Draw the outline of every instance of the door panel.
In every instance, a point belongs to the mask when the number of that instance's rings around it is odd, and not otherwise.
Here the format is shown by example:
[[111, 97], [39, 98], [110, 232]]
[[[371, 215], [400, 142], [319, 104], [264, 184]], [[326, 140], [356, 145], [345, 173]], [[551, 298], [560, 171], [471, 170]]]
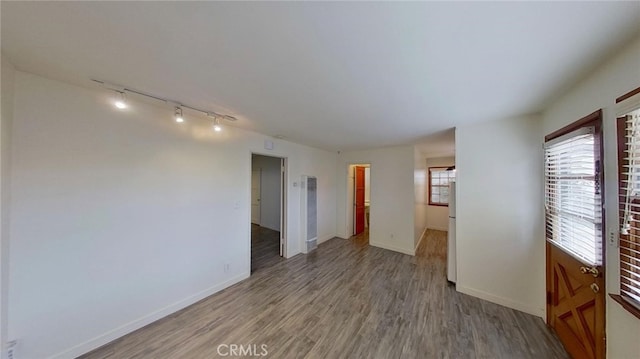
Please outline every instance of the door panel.
[[251, 221], [252, 223], [260, 225], [261, 211], [260, 203], [261, 199], [261, 170], [252, 170], [251, 185]]
[[365, 167], [357, 166], [355, 168], [354, 193], [354, 218], [355, 236], [363, 232], [365, 227]]
[[583, 273], [584, 269], [592, 268], [547, 241], [548, 307], [548, 324], [554, 329], [567, 350], [575, 358], [605, 358], [604, 310], [605, 300], [605, 287], [601, 265], [594, 268], [599, 271], [596, 277], [591, 272]]

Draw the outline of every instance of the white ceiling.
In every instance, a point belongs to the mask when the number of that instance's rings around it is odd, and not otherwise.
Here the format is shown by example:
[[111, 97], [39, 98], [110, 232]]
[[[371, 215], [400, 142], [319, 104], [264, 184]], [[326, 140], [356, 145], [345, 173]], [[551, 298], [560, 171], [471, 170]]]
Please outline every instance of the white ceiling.
[[2, 51], [19, 69], [90, 87], [90, 78], [103, 79], [207, 109], [225, 111], [241, 119], [233, 125], [331, 150], [350, 150], [418, 142], [440, 134], [448, 128], [472, 122], [504, 118], [537, 112], [563, 91], [640, 31], [640, 2], [506, 2], [350, 3], [149, 2], [1, 2]]

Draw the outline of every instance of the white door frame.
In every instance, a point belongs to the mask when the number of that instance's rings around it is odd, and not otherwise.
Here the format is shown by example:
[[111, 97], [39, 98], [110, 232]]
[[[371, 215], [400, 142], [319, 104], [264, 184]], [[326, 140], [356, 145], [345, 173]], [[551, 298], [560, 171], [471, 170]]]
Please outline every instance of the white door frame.
[[[262, 169], [254, 169], [252, 166], [251, 175], [251, 223], [254, 224], [261, 225], [261, 215], [262, 205], [261, 201], [262, 173]], [[258, 188], [259, 194], [257, 200], [257, 205], [258, 209], [254, 213], [254, 201], [253, 203], [254, 197], [253, 189], [254, 185], [254, 175], [257, 171], [258, 179], [257, 178], [259, 190]], [[257, 218], [254, 218], [254, 214], [257, 214]]]
[[[257, 155], [278, 158], [281, 160], [281, 184], [280, 213], [280, 255], [285, 258], [288, 258], [287, 248], [288, 230], [288, 217], [289, 213], [287, 204], [288, 198], [288, 159], [286, 156], [277, 154], [257, 151], [250, 151], [249, 156], [249, 175], [253, 169], [252, 159], [253, 155]], [[249, 265], [251, 261], [251, 211], [249, 211], [249, 234], [248, 238], [249, 246]], [[251, 192], [249, 192], [249, 201], [251, 206]], [[251, 191], [251, 182], [249, 185], [249, 191]]]

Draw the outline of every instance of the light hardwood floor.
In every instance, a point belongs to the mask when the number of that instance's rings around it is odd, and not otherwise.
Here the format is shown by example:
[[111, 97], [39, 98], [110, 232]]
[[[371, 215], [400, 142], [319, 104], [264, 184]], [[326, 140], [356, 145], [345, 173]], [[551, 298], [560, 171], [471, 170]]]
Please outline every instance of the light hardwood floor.
[[308, 255], [302, 255], [258, 269], [246, 280], [90, 353], [82, 358], [216, 358], [219, 344], [267, 344], [268, 358], [568, 358], [566, 353], [556, 338], [539, 318], [455, 292], [445, 279], [446, 232], [428, 231], [415, 257], [369, 246], [367, 240], [361, 236], [350, 240], [334, 239], [320, 245], [316, 251]]

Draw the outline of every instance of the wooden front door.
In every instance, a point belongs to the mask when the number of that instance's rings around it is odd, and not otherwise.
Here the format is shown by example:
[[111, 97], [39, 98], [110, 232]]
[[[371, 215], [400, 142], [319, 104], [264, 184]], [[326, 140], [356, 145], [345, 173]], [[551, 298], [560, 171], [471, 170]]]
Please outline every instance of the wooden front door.
[[555, 331], [569, 353], [574, 359], [605, 358], [605, 329], [604, 325], [605, 291], [604, 275], [602, 266], [593, 267], [583, 263], [554, 245], [547, 242], [547, 289], [548, 293], [547, 314], [548, 323]]
[[365, 167], [357, 166], [355, 167], [354, 190], [354, 234], [357, 235], [363, 232], [365, 227]]
[[605, 245], [603, 241], [605, 224], [603, 211], [604, 179], [602, 168], [602, 111], [598, 111], [552, 134], [545, 137], [545, 189], [546, 240], [547, 322], [555, 331], [568, 352], [574, 359], [600, 359], [606, 356], [605, 327], [605, 276], [604, 269]]

